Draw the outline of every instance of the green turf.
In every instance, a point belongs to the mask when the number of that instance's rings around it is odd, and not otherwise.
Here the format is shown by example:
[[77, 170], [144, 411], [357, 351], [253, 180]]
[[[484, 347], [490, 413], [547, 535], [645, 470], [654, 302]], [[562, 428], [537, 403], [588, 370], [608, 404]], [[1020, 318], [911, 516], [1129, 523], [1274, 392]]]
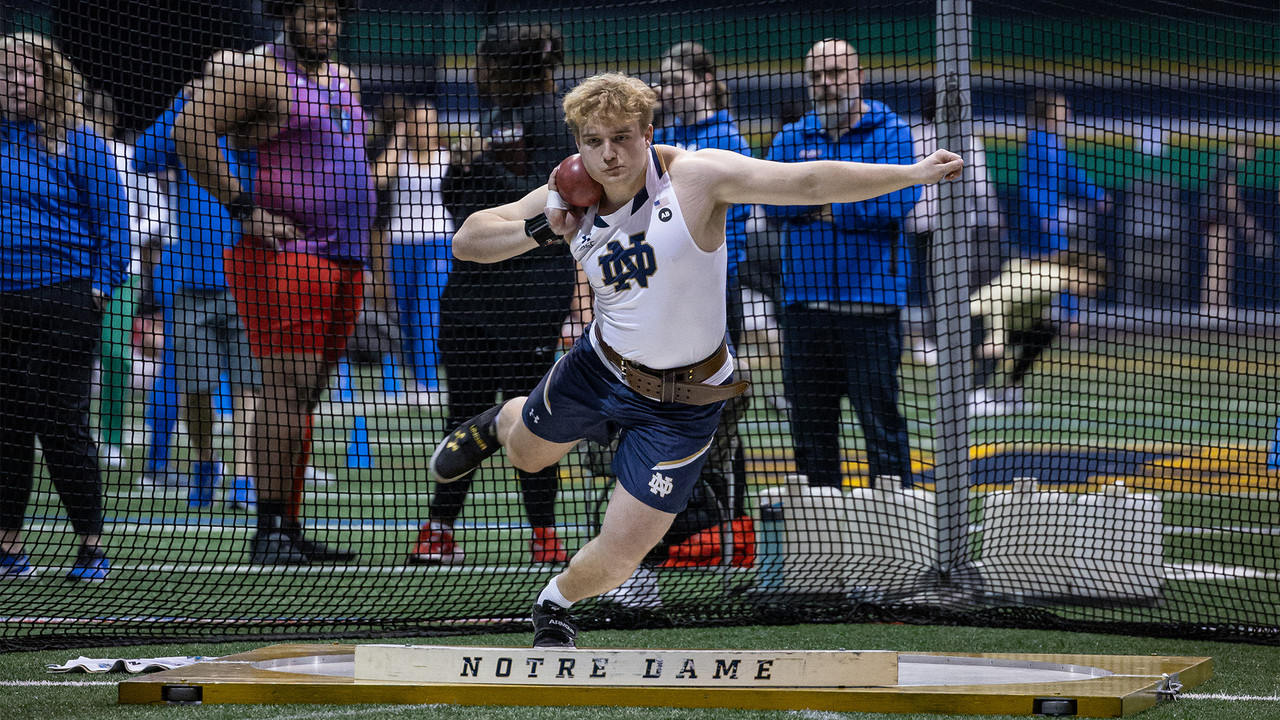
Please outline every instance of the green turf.
[[[1205, 656], [1214, 657], [1214, 679], [1189, 693], [1253, 696], [1275, 696], [1280, 674], [1280, 655], [1272, 648], [1222, 643], [1148, 639], [1077, 633], [883, 625], [800, 625], [781, 627], [756, 627], [651, 631], [602, 631], [583, 634], [585, 647], [637, 647], [807, 649], [851, 648], [927, 652], [1001, 652]], [[915, 720], [943, 717], [934, 714], [875, 715], [802, 712], [768, 712], [653, 709], [482, 708], [401, 706], [230, 706], [176, 707], [116, 706], [114, 686], [68, 687], [0, 687], [5, 719], [98, 720], [105, 717], [142, 719], [199, 718], [206, 720], [286, 718], [294, 720], [355, 717], [364, 720], [417, 717], [438, 718], [560, 720], [676, 719], [725, 720], [802, 718], [808, 720], [830, 720], [879, 717]], [[119, 675], [52, 675], [44, 672], [44, 664], [64, 662], [80, 655], [92, 657], [156, 657], [178, 655], [218, 656], [243, 651], [271, 643], [248, 642], [227, 644], [197, 644], [0, 654], [0, 682], [58, 680], [100, 681], [121, 679]], [[1186, 699], [1161, 705], [1137, 716], [1146, 720], [1262, 720], [1276, 717], [1280, 703], [1237, 700]], [[477, 645], [521, 645], [529, 641], [528, 633], [489, 636], [432, 638], [406, 642]]]

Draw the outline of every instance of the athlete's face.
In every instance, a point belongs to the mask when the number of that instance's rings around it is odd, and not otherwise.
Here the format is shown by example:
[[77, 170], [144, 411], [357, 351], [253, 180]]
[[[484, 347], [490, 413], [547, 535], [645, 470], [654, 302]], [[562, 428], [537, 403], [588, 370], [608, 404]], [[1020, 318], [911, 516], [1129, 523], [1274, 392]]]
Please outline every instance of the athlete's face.
[[584, 164], [590, 176], [605, 186], [608, 193], [611, 189], [624, 190], [638, 181], [642, 183], [649, 158], [649, 148], [652, 140], [653, 128], [649, 125], [642, 129], [638, 119], [623, 123], [593, 122], [582, 128], [578, 134], [577, 143]]
[[33, 120], [39, 117], [43, 109], [45, 101], [45, 67], [33, 54], [21, 45], [0, 51], [0, 95], [3, 99], [3, 110], [5, 117], [14, 120]]
[[338, 4], [335, 0], [308, 0], [297, 5], [287, 21], [290, 36], [300, 55], [318, 62], [327, 60], [332, 53], [337, 50], [342, 28], [342, 17]]

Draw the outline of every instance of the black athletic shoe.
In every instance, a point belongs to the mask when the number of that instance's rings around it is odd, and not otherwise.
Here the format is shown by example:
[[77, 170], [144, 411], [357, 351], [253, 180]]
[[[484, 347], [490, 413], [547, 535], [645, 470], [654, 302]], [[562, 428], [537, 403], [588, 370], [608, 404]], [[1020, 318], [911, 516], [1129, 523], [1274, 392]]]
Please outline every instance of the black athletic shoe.
[[329, 546], [321, 542], [312, 540], [299, 535], [291, 538], [296, 549], [314, 563], [336, 563], [351, 562], [359, 556], [355, 551], [342, 547]]
[[249, 563], [256, 565], [306, 565], [310, 563], [309, 558], [301, 552], [288, 535], [281, 531], [276, 530], [264, 533], [258, 532], [251, 542]]
[[456, 481], [474, 470], [487, 458], [497, 452], [500, 447], [496, 432], [496, 421], [502, 406], [497, 405], [467, 421], [446, 437], [436, 448], [430, 460], [429, 466], [432, 476], [439, 482], [446, 483]]
[[550, 601], [534, 604], [532, 615], [534, 630], [533, 648], [576, 648], [577, 627], [567, 609], [561, 607]]

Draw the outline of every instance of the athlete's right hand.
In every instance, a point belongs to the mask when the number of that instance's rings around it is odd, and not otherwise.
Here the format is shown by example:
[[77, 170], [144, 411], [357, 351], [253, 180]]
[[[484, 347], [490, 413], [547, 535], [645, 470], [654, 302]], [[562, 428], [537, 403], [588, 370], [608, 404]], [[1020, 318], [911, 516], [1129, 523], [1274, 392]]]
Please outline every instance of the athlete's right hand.
[[244, 235], [259, 239], [267, 249], [279, 252], [288, 244], [303, 239], [303, 232], [291, 222], [283, 216], [272, 213], [260, 207], [255, 207], [253, 213], [242, 224], [242, 231]]

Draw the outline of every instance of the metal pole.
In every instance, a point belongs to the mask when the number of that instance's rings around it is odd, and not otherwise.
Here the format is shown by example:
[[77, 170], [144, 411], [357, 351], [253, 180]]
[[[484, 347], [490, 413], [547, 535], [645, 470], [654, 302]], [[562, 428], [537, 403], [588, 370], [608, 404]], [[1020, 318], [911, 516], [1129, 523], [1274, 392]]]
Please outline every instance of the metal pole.
[[[968, 308], [969, 282], [969, 258], [972, 252], [971, 231], [976, 190], [973, 173], [967, 169], [960, 181], [943, 182], [939, 189], [941, 215], [933, 236], [933, 313], [939, 336], [940, 362], [938, 368], [938, 421], [935, 427], [936, 480], [938, 513], [940, 585], [955, 587], [967, 585], [967, 534], [969, 526], [967, 396], [970, 384], [971, 337]], [[935, 123], [939, 147], [963, 154], [973, 134], [970, 87], [971, 0], [937, 0], [935, 79], [936, 106]]]

